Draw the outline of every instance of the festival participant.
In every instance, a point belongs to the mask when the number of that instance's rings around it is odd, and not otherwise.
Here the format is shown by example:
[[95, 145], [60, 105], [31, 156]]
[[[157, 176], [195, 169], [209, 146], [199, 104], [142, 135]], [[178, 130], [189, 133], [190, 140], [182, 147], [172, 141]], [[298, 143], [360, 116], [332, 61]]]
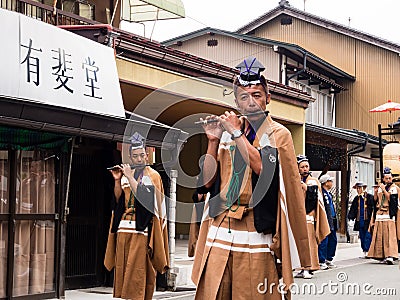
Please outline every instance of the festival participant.
[[322, 192], [320, 184], [317, 178], [311, 176], [309, 162], [306, 156], [302, 155], [297, 156], [298, 169], [301, 185], [303, 192], [303, 205], [305, 205], [306, 212], [307, 228], [311, 262], [311, 266], [309, 267], [302, 266], [302, 270], [294, 276], [297, 278], [311, 279], [313, 276], [313, 271], [320, 270], [318, 254], [318, 245], [329, 235], [330, 231], [329, 225], [324, 206]]
[[238, 110], [245, 116], [239, 117], [230, 110], [219, 116], [207, 116], [203, 125], [208, 141], [207, 154], [204, 161], [203, 176], [205, 186], [210, 191], [210, 200], [205, 203], [205, 211], [210, 217], [202, 222], [194, 260], [192, 279], [197, 286], [196, 299], [282, 299], [278, 290], [279, 280], [282, 276], [286, 290], [293, 281], [292, 264], [309, 266], [310, 262], [303, 196], [300, 185], [293, 185], [294, 178], [298, 178], [293, 142], [289, 130], [274, 121], [266, 110], [270, 97], [266, 80], [260, 73], [265, 68], [254, 58], [247, 58], [238, 67], [240, 73], [233, 83], [235, 99]]
[[359, 231], [359, 235], [361, 243], [361, 247], [365, 258], [367, 258], [367, 254], [370, 247], [372, 237], [369, 231], [369, 227], [370, 223], [373, 213], [375, 204], [374, 201], [374, 196], [366, 192], [367, 185], [362, 182], [358, 182], [352, 187], [357, 190], [357, 194], [354, 198], [349, 211], [348, 216], [348, 220], [355, 220], [354, 227], [354, 231]]
[[399, 189], [392, 181], [393, 179], [390, 168], [386, 167], [383, 172], [383, 183], [380, 184], [378, 189], [374, 192], [374, 197], [376, 213], [373, 225], [374, 225], [371, 244], [368, 252], [367, 257], [377, 259], [382, 261], [382, 263], [386, 263], [392, 265], [397, 257], [398, 250], [395, 218], [397, 214]]
[[327, 174], [323, 174], [319, 179], [321, 186], [324, 202], [325, 210], [328, 221], [329, 227], [331, 232], [329, 234], [318, 246], [318, 252], [320, 267], [320, 269], [326, 269], [335, 267], [334, 263], [332, 262], [336, 252], [337, 244], [337, 237], [336, 232], [338, 228], [337, 223], [337, 217], [335, 207], [333, 201], [333, 196], [330, 192], [332, 188], [334, 178]]
[[[128, 164], [122, 164], [111, 170], [115, 182], [114, 189], [114, 208], [105, 260], [105, 266], [109, 271], [115, 266], [114, 279], [114, 288], [113, 297], [118, 298], [137, 300], [152, 299], [155, 287], [156, 271], [163, 273], [167, 271], [169, 264], [168, 239], [166, 213], [162, 180], [158, 172], [146, 165], [147, 155], [143, 141], [131, 143], [130, 150], [130, 156], [134, 169]], [[116, 241], [112, 240], [116, 233]]]

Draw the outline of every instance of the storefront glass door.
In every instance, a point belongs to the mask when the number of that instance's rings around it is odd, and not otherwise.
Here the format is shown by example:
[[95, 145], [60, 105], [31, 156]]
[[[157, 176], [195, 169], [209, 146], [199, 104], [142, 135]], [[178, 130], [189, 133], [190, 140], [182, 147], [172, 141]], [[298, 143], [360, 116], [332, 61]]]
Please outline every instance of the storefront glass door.
[[8, 249], [8, 222], [9, 204], [8, 181], [8, 172], [9, 168], [8, 155], [8, 151], [0, 151], [0, 299], [6, 296], [7, 263]]
[[39, 294], [54, 291], [54, 277], [55, 222], [55, 189], [56, 185], [55, 168], [55, 156], [45, 151], [18, 151], [17, 156], [17, 181], [16, 188], [15, 211], [14, 261], [13, 296]]
[[58, 159], [55, 152], [48, 150], [21, 150], [0, 150], [0, 195], [1, 199], [0, 214], [0, 299], [23, 296], [29, 296], [29, 300], [43, 298], [39, 295], [55, 296], [56, 252], [56, 246], [58, 214], [57, 201], [58, 185], [57, 181], [58, 167]]

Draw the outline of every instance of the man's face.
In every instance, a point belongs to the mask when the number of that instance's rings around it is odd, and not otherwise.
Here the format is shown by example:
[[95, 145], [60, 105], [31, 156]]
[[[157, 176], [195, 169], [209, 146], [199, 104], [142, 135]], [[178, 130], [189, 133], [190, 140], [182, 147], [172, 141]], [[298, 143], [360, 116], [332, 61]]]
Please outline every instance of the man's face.
[[307, 161], [303, 161], [305, 162], [302, 162], [298, 165], [299, 169], [299, 174], [303, 176], [308, 175], [309, 169], [310, 169], [309, 164]]
[[[266, 110], [266, 106], [270, 100], [270, 94], [267, 95], [261, 83], [256, 85], [252, 85], [245, 87], [242, 86], [238, 87], [237, 93], [235, 101], [237, 106], [242, 114], [252, 113]], [[262, 117], [261, 115], [254, 117], [254, 116], [248, 118], [251, 120], [256, 120]]]
[[383, 180], [385, 184], [389, 184], [392, 183], [392, 175], [390, 174], [385, 174], [383, 178]]
[[357, 186], [356, 189], [358, 195], [361, 195], [362, 194], [364, 190], [362, 186]]
[[145, 165], [147, 161], [147, 156], [146, 152], [144, 148], [140, 148], [138, 149], [132, 150], [131, 155], [131, 160], [134, 165]]
[[333, 181], [329, 180], [325, 183], [325, 187], [327, 191], [328, 190], [332, 189], [333, 183]]

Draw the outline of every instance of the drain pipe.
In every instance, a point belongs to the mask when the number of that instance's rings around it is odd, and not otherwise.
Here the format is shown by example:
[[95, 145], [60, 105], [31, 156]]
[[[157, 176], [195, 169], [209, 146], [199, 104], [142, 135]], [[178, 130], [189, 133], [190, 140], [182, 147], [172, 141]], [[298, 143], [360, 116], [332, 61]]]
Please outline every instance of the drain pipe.
[[168, 220], [169, 229], [168, 227], [169, 239], [169, 245], [170, 267], [167, 277], [167, 282], [168, 288], [174, 291], [176, 290], [176, 279], [178, 271], [175, 267], [175, 232], [176, 210], [176, 183], [178, 175], [177, 170], [170, 170], [170, 189], [168, 213], [169, 213]]

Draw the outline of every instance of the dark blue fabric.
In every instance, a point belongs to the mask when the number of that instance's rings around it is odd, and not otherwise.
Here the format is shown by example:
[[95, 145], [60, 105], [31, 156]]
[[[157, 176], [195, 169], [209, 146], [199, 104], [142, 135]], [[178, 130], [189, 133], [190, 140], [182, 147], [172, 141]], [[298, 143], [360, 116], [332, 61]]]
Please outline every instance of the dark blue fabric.
[[368, 252], [371, 242], [372, 238], [371, 235], [367, 229], [363, 229], [365, 228], [362, 226], [360, 226], [359, 234], [361, 243], [361, 247], [363, 251], [364, 252]]
[[331, 231], [331, 233], [322, 241], [318, 247], [319, 263], [323, 263], [327, 260], [332, 261], [335, 255], [337, 246], [337, 240], [336, 231]]
[[333, 223], [335, 222], [336, 224], [335, 216], [336, 218], [336, 212], [335, 214], [332, 198], [332, 194], [326, 190], [322, 187], [323, 196], [324, 204], [325, 209], [329, 225], [331, 231], [337, 229], [336, 226], [337, 225]]
[[[354, 231], [359, 231], [360, 227], [360, 222], [358, 212], [359, 214], [359, 195], [355, 196], [351, 204], [351, 206], [348, 215], [348, 219], [351, 220], [355, 220], [354, 227]], [[366, 217], [364, 220], [364, 224], [363, 229], [367, 230], [369, 226], [370, 220], [374, 210], [375, 204], [373, 195], [366, 193], [363, 198], [366, 203], [367, 207]]]
[[253, 144], [254, 141], [256, 136], [256, 133], [252, 126], [250, 125], [249, 127], [250, 129], [247, 135], [246, 136], [246, 137], [250, 143], [251, 144]]
[[335, 208], [334, 207], [332, 194], [330, 192], [326, 193], [328, 194], [330, 206], [331, 208], [332, 217], [335, 218], [336, 216]]
[[327, 258], [327, 253], [328, 237], [327, 237], [319, 244], [318, 249], [319, 263], [325, 263], [325, 262]]
[[360, 205], [359, 203], [360, 207], [360, 218], [359, 220], [361, 229], [362, 228], [364, 228], [364, 197], [360, 196]]
[[143, 174], [143, 170], [145, 169], [137, 169], [134, 173], [134, 179], [137, 180], [138, 180], [139, 176], [141, 176]]

